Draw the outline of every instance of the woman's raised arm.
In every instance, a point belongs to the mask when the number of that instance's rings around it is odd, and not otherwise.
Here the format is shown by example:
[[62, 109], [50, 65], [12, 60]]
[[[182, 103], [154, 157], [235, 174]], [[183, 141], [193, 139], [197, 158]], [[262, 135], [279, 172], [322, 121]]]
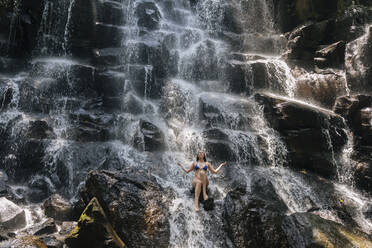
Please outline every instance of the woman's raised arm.
[[195, 163], [194, 161], [189, 169], [185, 169], [183, 165], [178, 162], [177, 164], [180, 166], [181, 166], [182, 169], [187, 173], [191, 172], [194, 168], [195, 167]]
[[226, 162], [222, 163], [217, 167], [219, 168], [215, 169], [214, 169], [212, 165], [209, 163], [207, 163], [208, 169], [214, 174], [218, 173], [223, 166], [226, 165]]

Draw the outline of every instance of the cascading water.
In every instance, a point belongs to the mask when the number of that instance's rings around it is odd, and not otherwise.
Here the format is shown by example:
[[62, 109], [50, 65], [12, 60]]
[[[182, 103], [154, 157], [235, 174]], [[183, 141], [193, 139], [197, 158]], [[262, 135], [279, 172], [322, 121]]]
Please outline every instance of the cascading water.
[[[258, 174], [268, 179], [288, 209], [286, 214], [310, 212], [340, 223], [344, 222], [331, 208], [327, 196], [331, 195], [319, 179], [309, 180], [306, 171], [296, 172], [287, 167], [289, 151], [284, 140], [265, 118], [264, 109], [251, 97], [255, 92], [266, 91], [283, 95], [282, 99], [330, 114], [328, 110], [296, 100], [297, 82], [289, 66], [280, 56], [285, 46], [285, 38], [276, 32], [274, 22], [274, 0], [256, 0], [252, 1], [234, 0], [230, 2], [215, 0], [196, 1], [177, 0], [173, 1], [141, 0], [98, 1], [94, 11], [107, 8], [115, 13], [111, 16], [94, 13], [94, 29], [100, 31], [94, 44], [92, 59], [75, 59], [73, 54], [74, 30], [79, 23], [73, 18], [79, 3], [74, 0], [45, 1], [37, 43], [32, 55], [31, 69], [7, 80], [0, 107], [0, 123], [10, 127], [11, 141], [23, 136], [24, 127], [36, 121], [45, 122], [47, 138], [43, 137], [42, 167], [23, 183], [27, 186], [13, 185], [14, 191], [25, 191], [40, 187], [47, 188], [47, 195], [57, 192], [75, 201], [89, 170], [102, 169], [121, 170], [125, 168], [141, 169], [154, 176], [161, 185], [173, 192], [170, 208], [170, 247], [233, 247], [224, 228], [224, 198], [235, 185], [249, 185]], [[328, 123], [324, 123], [321, 136], [327, 140], [327, 151], [336, 167], [339, 184], [333, 184], [338, 195], [346, 201], [353, 201], [354, 218], [361, 229], [370, 234], [372, 226], [363, 216], [362, 207], [372, 201], [352, 189], [354, 168], [351, 157], [354, 145], [351, 130], [345, 130], [348, 141], [340, 158], [335, 155]], [[216, 176], [210, 175], [209, 195], [214, 199], [214, 210], [195, 213], [194, 208], [194, 196], [190, 193], [192, 176], [185, 174], [177, 163], [189, 168], [198, 150], [206, 150], [213, 167], [226, 160], [229, 165]], [[9, 166], [17, 165], [17, 153], [23, 146], [15, 144], [3, 162]], [[28, 227], [44, 218], [37, 210], [27, 212]], [[22, 100], [32, 94], [29, 104]], [[26, 86], [29, 92], [24, 93]]]

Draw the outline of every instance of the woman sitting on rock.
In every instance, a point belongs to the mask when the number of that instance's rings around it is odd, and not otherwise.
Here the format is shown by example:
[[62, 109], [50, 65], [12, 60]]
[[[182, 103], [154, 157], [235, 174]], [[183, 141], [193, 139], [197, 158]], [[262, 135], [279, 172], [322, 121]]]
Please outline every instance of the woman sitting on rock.
[[187, 173], [191, 172], [191, 171], [195, 170], [195, 174], [194, 178], [192, 182], [192, 186], [195, 190], [195, 210], [199, 212], [199, 198], [201, 190], [201, 187], [203, 187], [203, 196], [204, 200], [207, 200], [208, 198], [206, 191], [206, 189], [209, 183], [207, 176], [207, 171], [208, 169], [214, 174], [218, 173], [222, 167], [222, 166], [226, 165], [226, 162], [220, 164], [218, 168], [216, 169], [213, 168], [210, 163], [207, 162], [205, 154], [203, 151], [199, 151], [197, 155], [196, 161], [194, 161], [189, 169], [185, 169], [184, 166], [179, 163], [177, 164]]

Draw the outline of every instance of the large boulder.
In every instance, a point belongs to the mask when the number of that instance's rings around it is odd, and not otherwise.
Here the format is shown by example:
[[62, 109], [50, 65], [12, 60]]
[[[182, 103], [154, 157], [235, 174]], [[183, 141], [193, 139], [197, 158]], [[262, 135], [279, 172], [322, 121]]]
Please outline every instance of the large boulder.
[[61, 196], [58, 194], [54, 194], [44, 201], [43, 205], [44, 211], [46, 216], [50, 217], [56, 220], [62, 221], [71, 220], [73, 216], [73, 210], [71, 204]]
[[0, 197], [0, 224], [6, 228], [12, 230], [24, 227], [26, 224], [26, 220], [25, 211], [21, 208], [15, 204], [4, 197]]
[[127, 170], [125, 172], [93, 171], [88, 174], [80, 203], [77, 206], [86, 204], [92, 197], [96, 197], [101, 204], [110, 222], [121, 239], [130, 247], [169, 247], [170, 229], [168, 203], [167, 201], [171, 196], [158, 184], [154, 178], [141, 170], [136, 169], [135, 171]]
[[287, 214], [287, 206], [277, 194], [271, 182], [263, 176], [258, 175], [254, 175], [248, 185], [241, 185], [236, 187], [226, 195], [223, 206], [223, 216], [225, 223], [226, 233], [235, 247], [260, 247], [267, 248], [271, 247], [294, 248], [302, 247], [306, 248], [315, 247], [369, 247], [372, 243], [371, 237], [357, 229], [324, 219], [312, 213], [307, 212], [301, 213]]
[[296, 168], [307, 169], [327, 177], [331, 177], [335, 175], [336, 171], [336, 163], [335, 159], [347, 142], [347, 136], [345, 130], [346, 126], [342, 118], [331, 111], [314, 106], [271, 94], [258, 93], [255, 96], [256, 101], [263, 106], [264, 114], [270, 126], [279, 132], [288, 149], [288, 153], [289, 165]]
[[97, 248], [102, 247], [122, 248], [126, 247], [123, 241], [120, 239], [110, 223], [104, 211], [95, 196], [89, 203], [83, 212], [80, 217], [77, 225], [71, 233], [66, 237], [65, 242], [70, 248], [87, 247]]
[[228, 193], [224, 201], [223, 215], [226, 225], [226, 232], [236, 247], [285, 247], [286, 244], [285, 235], [277, 226], [281, 219], [287, 208], [280, 198], [276, 195], [275, 190], [271, 182], [261, 176], [253, 177], [250, 185], [240, 185]]

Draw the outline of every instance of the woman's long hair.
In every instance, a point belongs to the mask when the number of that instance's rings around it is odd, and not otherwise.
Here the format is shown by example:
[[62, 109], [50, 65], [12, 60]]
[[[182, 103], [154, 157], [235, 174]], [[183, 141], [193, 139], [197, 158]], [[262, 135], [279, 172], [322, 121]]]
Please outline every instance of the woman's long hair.
[[[204, 162], [207, 162], [207, 160], [205, 152], [203, 152], [204, 156]], [[198, 152], [196, 157], [196, 161], [199, 161], [199, 155], [198, 157], [199, 152]]]

